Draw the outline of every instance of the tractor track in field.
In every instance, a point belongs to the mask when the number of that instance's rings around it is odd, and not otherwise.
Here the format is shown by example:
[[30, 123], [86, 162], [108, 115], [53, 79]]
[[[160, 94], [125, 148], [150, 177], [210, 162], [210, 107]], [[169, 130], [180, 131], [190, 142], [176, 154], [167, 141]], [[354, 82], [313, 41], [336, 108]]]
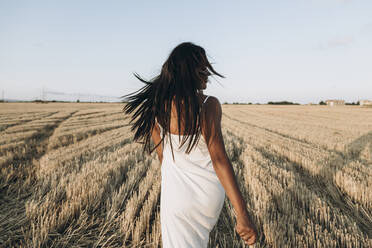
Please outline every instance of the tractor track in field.
[[9, 128], [18, 126], [29, 123], [30, 122], [40, 120], [44, 118], [47, 118], [57, 113], [58, 113], [58, 111], [56, 112], [52, 112], [45, 115], [37, 118], [24, 120], [20, 122], [16, 123], [8, 124], [1, 127], [0, 128], [0, 132], [4, 132], [5, 131]]
[[[362, 209], [354, 203], [350, 197], [342, 192], [340, 190], [332, 181], [334, 174], [330, 175], [326, 175], [327, 169], [323, 169], [319, 174], [314, 176], [305, 168], [298, 163], [281, 154], [271, 151], [264, 147], [258, 147], [254, 146], [252, 147], [265, 158], [274, 163], [279, 161], [287, 164], [295, 176], [295, 181], [304, 184], [308, 190], [312, 192], [328, 204], [332, 209], [336, 209], [347, 217], [358, 226], [359, 230], [369, 238], [372, 238], [372, 231], [370, 227], [372, 226], [372, 215], [368, 209]], [[338, 153], [331, 153], [330, 156], [323, 160], [328, 160], [318, 162], [324, 165], [326, 161], [327, 164], [334, 165], [338, 170], [343, 168], [345, 166], [352, 160], [358, 158], [359, 153], [363, 150], [365, 146], [371, 145], [372, 137], [372, 131], [356, 139], [347, 145], [347, 151], [341, 155]], [[265, 238], [262, 231], [262, 233], [259, 238], [259, 242], [261, 245], [265, 245]], [[235, 140], [240, 138], [236, 135], [233, 132], [229, 131], [228, 134], [233, 136]], [[280, 199], [280, 195], [273, 198], [273, 202], [276, 199]], [[340, 158], [344, 163], [339, 164]], [[236, 158], [230, 161], [237, 160]]]
[[260, 126], [234, 118], [228, 115], [223, 113], [223, 117], [224, 116], [231, 120], [239, 123], [243, 125], [247, 125], [255, 128], [260, 129], [279, 136], [290, 140], [298, 142], [304, 144], [308, 145], [316, 149], [321, 149], [329, 153], [335, 153], [339, 155], [340, 156], [344, 157], [344, 154], [341, 152], [333, 149], [329, 149], [323, 146], [318, 145], [308, 141], [308, 140], [298, 138], [272, 130], [271, 129]]
[[[31, 195], [36, 178], [35, 174], [34, 163], [40, 159], [47, 151], [48, 140], [53, 134], [55, 129], [65, 121], [75, 114], [78, 111], [75, 111], [58, 120], [53, 124], [45, 127], [32, 137], [37, 141], [33, 145], [26, 147], [28, 156], [15, 156], [12, 161], [7, 161], [1, 165], [1, 167], [12, 166], [17, 173], [14, 177], [10, 179], [3, 175], [0, 178], [0, 231], [0, 244], [6, 247], [18, 246], [22, 244], [23, 233], [26, 229], [31, 228], [25, 212], [25, 204]], [[29, 180], [26, 186], [24, 185], [25, 180]]]
[[[368, 210], [360, 210], [360, 205], [359, 207], [353, 202], [349, 196], [341, 192], [339, 188], [333, 182], [334, 174], [329, 175], [325, 174], [326, 168], [317, 175], [313, 175], [305, 168], [295, 161], [292, 161], [286, 156], [270, 151], [263, 147], [254, 147], [262, 156], [275, 163], [275, 162], [280, 161], [288, 164], [295, 176], [295, 180], [303, 184], [312, 192], [329, 204], [331, 208], [337, 209], [342, 213], [350, 218], [368, 238], [372, 238], [372, 231], [370, 227], [372, 226], [372, 217]], [[327, 162], [331, 164], [338, 163], [338, 168], [340, 169], [351, 161], [349, 160], [342, 160], [344, 164], [339, 164], [340, 159], [336, 157], [329, 157]]]

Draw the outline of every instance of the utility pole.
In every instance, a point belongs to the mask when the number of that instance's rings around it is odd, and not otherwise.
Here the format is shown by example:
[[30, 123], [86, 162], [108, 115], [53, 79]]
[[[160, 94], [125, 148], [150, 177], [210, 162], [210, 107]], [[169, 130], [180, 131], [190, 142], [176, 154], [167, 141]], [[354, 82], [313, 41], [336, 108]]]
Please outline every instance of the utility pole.
[[3, 88], [2, 93], [2, 99], [4, 103], [5, 101], [5, 95], [4, 97], [5, 92]]

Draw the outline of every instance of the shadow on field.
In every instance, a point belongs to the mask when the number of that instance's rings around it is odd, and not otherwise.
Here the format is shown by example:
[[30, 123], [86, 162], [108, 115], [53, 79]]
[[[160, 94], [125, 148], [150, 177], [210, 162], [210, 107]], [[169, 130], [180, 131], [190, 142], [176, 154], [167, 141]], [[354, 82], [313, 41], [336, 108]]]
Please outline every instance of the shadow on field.
[[[310, 206], [311, 202], [307, 203], [303, 207], [303, 203], [296, 201], [295, 192], [299, 185], [305, 186], [311, 192], [317, 196], [331, 208], [337, 210], [329, 215], [341, 213], [349, 218], [367, 238], [371, 238], [372, 215], [370, 210], [364, 208], [357, 204], [347, 195], [341, 192], [333, 180], [337, 173], [353, 161], [359, 161], [368, 164], [372, 158], [372, 131], [361, 136], [348, 144], [343, 152], [328, 150], [329, 156], [325, 159], [317, 162], [321, 168], [318, 174], [314, 175], [300, 164], [292, 161], [287, 157], [277, 153], [264, 147], [254, 147], [264, 157], [274, 163], [281, 162], [285, 163], [294, 175], [294, 184], [286, 188], [284, 192], [273, 196], [267, 204], [268, 208], [261, 210], [265, 212], [262, 216], [269, 216], [276, 212], [288, 215], [288, 212], [280, 206], [284, 199], [291, 199], [298, 209]], [[235, 219], [228, 210], [232, 208], [226, 196], [225, 203], [218, 221], [210, 236], [209, 247], [246, 247], [237, 234], [234, 229], [235, 225]], [[228, 131], [233, 147], [232, 151], [228, 151], [229, 156], [234, 168], [237, 178], [242, 178], [240, 175], [240, 169], [247, 165], [241, 159], [241, 155], [244, 150], [244, 143], [242, 143], [240, 137]], [[282, 224], [292, 230], [281, 230], [284, 232], [278, 233], [278, 237], [284, 241], [291, 236], [283, 237], [279, 235], [286, 235], [293, 231], [297, 232], [301, 235], [306, 235], [306, 233], [301, 233], [301, 224], [295, 222]], [[262, 224], [264, 223], [255, 216], [254, 218], [258, 225], [259, 237], [255, 247], [269, 247], [270, 245], [266, 240]], [[364, 149], [369, 150], [368, 161], [359, 158]], [[248, 196], [250, 195], [242, 184], [243, 182], [238, 182], [243, 195]], [[318, 220], [316, 224], [320, 224], [325, 229], [329, 228], [326, 223]], [[334, 241], [340, 246], [344, 242], [340, 240]], [[249, 206], [253, 204], [249, 198], [246, 200]], [[342, 228], [347, 228], [346, 222]]]
[[[338, 172], [353, 161], [360, 161], [366, 164], [371, 163], [360, 158], [362, 151], [367, 148], [369, 149], [369, 161], [372, 157], [372, 132], [369, 132], [356, 139], [347, 145], [343, 153], [336, 151], [330, 151], [330, 156], [323, 160], [316, 162], [322, 167], [317, 175], [314, 175], [300, 164], [290, 160], [289, 158], [263, 147], [255, 148], [258, 151], [266, 158], [274, 163], [279, 161], [287, 164], [295, 176], [295, 180], [294, 185], [287, 189], [282, 194], [274, 195], [267, 206], [278, 206], [277, 202], [281, 202], [295, 193], [298, 184], [305, 184], [306, 188], [329, 205], [332, 209], [336, 209], [343, 214], [349, 217], [350, 220], [355, 223], [360, 230], [370, 239], [372, 236], [372, 214], [369, 209], [366, 209], [356, 203], [347, 195], [341, 192], [334, 182], [334, 178]], [[299, 209], [307, 206], [303, 206], [294, 200]], [[272, 213], [273, 209], [265, 209], [268, 215]], [[327, 223], [319, 223], [325, 229], [327, 229]], [[338, 245], [342, 245], [342, 241], [337, 240]], [[276, 209], [280, 212], [282, 210]]]

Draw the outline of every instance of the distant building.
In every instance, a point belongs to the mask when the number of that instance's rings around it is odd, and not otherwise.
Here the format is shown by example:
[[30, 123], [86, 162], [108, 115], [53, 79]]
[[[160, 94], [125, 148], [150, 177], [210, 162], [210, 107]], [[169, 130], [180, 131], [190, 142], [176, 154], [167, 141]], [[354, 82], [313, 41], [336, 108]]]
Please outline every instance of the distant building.
[[370, 100], [360, 100], [360, 105], [372, 105], [372, 101]]
[[345, 101], [343, 100], [326, 100], [326, 104], [330, 106], [338, 106], [345, 105]]

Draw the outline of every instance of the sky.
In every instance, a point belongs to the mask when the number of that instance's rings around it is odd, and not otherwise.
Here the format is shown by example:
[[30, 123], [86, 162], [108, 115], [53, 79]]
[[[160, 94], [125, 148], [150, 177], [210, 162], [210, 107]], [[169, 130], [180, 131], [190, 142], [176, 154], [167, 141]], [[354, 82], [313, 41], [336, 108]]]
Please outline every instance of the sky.
[[204, 94], [216, 96], [222, 102], [239, 102], [266, 103], [270, 101], [290, 101], [305, 104], [330, 99], [342, 99], [349, 102], [372, 98], [372, 0], [305, 0], [197, 1], [193, 0], [183, 1], [104, 1], [82, 0], [44, 1], [0, 0], [0, 93], [6, 99], [19, 99], [28, 100], [43, 99], [48, 100], [115, 101], [121, 96], [139, 89], [144, 85], [134, 77], [133, 73], [137, 73], [146, 79], [150, 79], [158, 75], [163, 64], [173, 48], [182, 42], [189, 41], [201, 46], [205, 49], [209, 60], [217, 71], [226, 78], [212, 77]]

